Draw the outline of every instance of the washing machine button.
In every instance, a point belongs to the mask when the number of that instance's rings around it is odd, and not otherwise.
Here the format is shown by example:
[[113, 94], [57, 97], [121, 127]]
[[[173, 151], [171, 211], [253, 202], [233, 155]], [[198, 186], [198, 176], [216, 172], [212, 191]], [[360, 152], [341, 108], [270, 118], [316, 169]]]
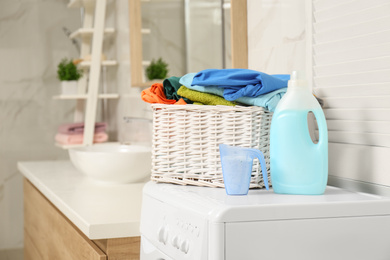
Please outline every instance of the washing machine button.
[[172, 246], [178, 249], [179, 249], [179, 241], [180, 243], [179, 238], [176, 234], [172, 239], [171, 242]]
[[162, 228], [161, 226], [158, 232], [158, 241], [164, 244], [166, 244], [166, 243], [168, 239], [168, 232], [166, 227], [162, 226]]
[[180, 245], [180, 250], [186, 254], [188, 253], [189, 249], [189, 242], [188, 240], [184, 240]]

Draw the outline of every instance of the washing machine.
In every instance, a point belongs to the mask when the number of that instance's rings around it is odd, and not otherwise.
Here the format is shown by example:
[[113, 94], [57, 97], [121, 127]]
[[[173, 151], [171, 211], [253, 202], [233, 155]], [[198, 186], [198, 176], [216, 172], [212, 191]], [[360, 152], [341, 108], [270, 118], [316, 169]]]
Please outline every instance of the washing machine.
[[201, 260], [287, 260], [390, 260], [390, 198], [370, 194], [348, 191], [340, 188], [328, 186], [323, 195], [309, 196], [276, 194], [271, 190], [254, 189], [249, 191], [248, 196], [227, 196], [224, 189], [148, 182], [144, 187], [141, 217], [141, 260], [184, 260], [188, 259]]

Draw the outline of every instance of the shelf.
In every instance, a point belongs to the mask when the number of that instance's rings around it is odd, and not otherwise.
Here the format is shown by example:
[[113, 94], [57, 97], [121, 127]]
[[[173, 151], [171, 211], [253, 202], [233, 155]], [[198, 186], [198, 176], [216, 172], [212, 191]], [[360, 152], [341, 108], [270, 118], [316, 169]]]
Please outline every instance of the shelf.
[[[116, 66], [118, 64], [117, 61], [113, 60], [105, 60], [101, 62], [101, 66]], [[91, 61], [84, 61], [79, 64], [80, 67], [90, 67], [91, 65]]]
[[[93, 28], [81, 28], [77, 30], [70, 35], [69, 38], [73, 39], [77, 37], [83, 37], [81, 36], [88, 37], [92, 37], [94, 30]], [[104, 34], [107, 35], [112, 34], [116, 31], [115, 30], [114, 28], [108, 28], [104, 29]]]
[[[86, 94], [82, 95], [82, 94], [78, 95], [62, 95], [54, 96], [53, 99], [60, 100], [68, 100], [83, 99], [87, 99], [88, 95]], [[98, 97], [100, 99], [117, 99], [119, 98], [119, 94], [115, 93], [109, 93], [105, 94], [99, 94]]]
[[[78, 83], [78, 89], [81, 94], [69, 95], [59, 95], [52, 97], [57, 100], [75, 100], [75, 105], [74, 122], [79, 122], [84, 121], [85, 130], [83, 144], [77, 145], [66, 145], [56, 144], [56, 146], [66, 149], [73, 147], [77, 147], [87, 145], [93, 145], [93, 136], [94, 124], [96, 120], [98, 104], [98, 99], [119, 99], [119, 94], [115, 93], [99, 94], [99, 88], [102, 71], [102, 67], [119, 65], [116, 60], [106, 60], [103, 54], [103, 44], [105, 36], [111, 36], [115, 33], [115, 29], [110, 27], [106, 27], [105, 16], [106, 16], [107, 0], [70, 0], [68, 4], [68, 8], [81, 8], [84, 16], [82, 27], [73, 32], [69, 37], [73, 39], [77, 37], [81, 38], [82, 42], [80, 50], [80, 58], [84, 60], [77, 65], [84, 70], [88, 77], [83, 77]], [[141, 27], [138, 32], [141, 33]], [[145, 33], [149, 33], [146, 29]]]
[[149, 66], [151, 63], [151, 61], [144, 60], [143, 62], [142, 60], [142, 66]]
[[142, 35], [143, 34], [150, 34], [151, 33], [151, 29], [143, 28], [141, 30]]
[[55, 142], [55, 146], [56, 146], [63, 149], [67, 149], [81, 147], [85, 146], [82, 144], [78, 144], [66, 145]]
[[109, 93], [105, 94], [99, 94], [98, 97], [100, 99], [117, 99], [119, 98], [119, 94], [113, 93]]

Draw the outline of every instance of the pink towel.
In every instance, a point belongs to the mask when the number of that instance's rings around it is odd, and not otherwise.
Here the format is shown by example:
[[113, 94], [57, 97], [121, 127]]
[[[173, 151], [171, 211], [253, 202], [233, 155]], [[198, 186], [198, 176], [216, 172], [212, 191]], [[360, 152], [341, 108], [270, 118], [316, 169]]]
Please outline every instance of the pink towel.
[[[55, 137], [55, 140], [60, 144], [66, 145], [75, 144], [82, 144], [83, 142], [83, 134], [67, 134], [57, 133]], [[96, 143], [100, 143], [104, 142], [108, 140], [108, 135], [104, 132], [94, 133], [93, 142]]]
[[[82, 122], [80, 123], [73, 123], [63, 124], [58, 127], [58, 133], [70, 135], [75, 134], [82, 134], [84, 130], [84, 123]], [[107, 124], [108, 123], [102, 122], [97, 122], [99, 123], [95, 123], [95, 133], [103, 132], [106, 130]]]

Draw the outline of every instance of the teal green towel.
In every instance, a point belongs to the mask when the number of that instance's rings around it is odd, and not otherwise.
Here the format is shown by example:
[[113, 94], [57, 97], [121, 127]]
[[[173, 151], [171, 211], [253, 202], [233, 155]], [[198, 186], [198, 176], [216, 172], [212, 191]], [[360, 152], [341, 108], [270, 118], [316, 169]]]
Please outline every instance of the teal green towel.
[[183, 85], [179, 82], [180, 78], [181, 77], [177, 77], [173, 76], [169, 78], [168, 78], [163, 81], [163, 87], [164, 93], [167, 99], [177, 100], [177, 101], [181, 98], [183, 98], [186, 103], [190, 104], [193, 102], [192, 101], [177, 94], [178, 89]]
[[237, 104], [234, 102], [228, 101], [221, 97], [212, 94], [204, 93], [192, 90], [184, 86], [181, 86], [177, 92], [179, 95], [187, 98], [194, 102], [198, 102], [202, 103], [206, 105], [221, 105], [230, 106], [234, 106]]

